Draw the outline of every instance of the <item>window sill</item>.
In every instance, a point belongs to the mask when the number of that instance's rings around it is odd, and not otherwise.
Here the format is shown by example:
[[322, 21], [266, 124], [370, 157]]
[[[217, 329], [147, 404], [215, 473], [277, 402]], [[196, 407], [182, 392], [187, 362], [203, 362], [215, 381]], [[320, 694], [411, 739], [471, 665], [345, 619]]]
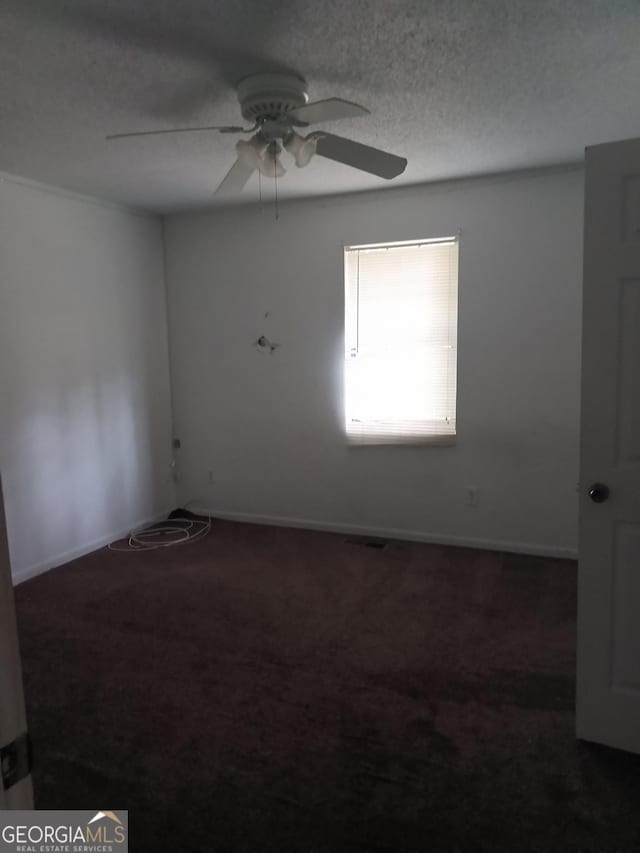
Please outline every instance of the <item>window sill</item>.
[[422, 435], [401, 437], [397, 436], [359, 436], [347, 435], [347, 444], [349, 448], [392, 446], [396, 447], [403, 446], [429, 446], [448, 447], [455, 446], [456, 442], [456, 435], [448, 435], [436, 436], [432, 435], [426, 436]]

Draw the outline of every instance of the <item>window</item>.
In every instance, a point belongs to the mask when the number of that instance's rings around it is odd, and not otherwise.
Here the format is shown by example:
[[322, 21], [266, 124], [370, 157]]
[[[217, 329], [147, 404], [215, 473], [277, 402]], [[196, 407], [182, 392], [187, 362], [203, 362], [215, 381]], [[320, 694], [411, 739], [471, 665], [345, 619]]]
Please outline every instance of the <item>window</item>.
[[453, 443], [456, 432], [457, 313], [458, 242], [455, 238], [437, 240], [350, 247], [345, 248], [345, 398], [346, 430], [349, 441], [356, 444]]

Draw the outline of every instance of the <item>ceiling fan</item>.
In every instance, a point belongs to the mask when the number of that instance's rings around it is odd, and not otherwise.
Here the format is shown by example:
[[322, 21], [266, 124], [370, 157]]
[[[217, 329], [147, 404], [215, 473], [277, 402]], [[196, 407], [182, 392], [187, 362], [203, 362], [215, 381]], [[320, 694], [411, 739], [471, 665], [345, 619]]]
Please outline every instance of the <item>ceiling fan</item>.
[[236, 125], [195, 127], [113, 134], [107, 140], [160, 134], [211, 131], [230, 134], [252, 134], [248, 140], [239, 140], [236, 144], [237, 159], [217, 188], [217, 194], [235, 194], [242, 190], [254, 172], [277, 179], [286, 173], [280, 158], [283, 149], [292, 156], [298, 168], [306, 166], [315, 154], [386, 179], [391, 179], [401, 174], [408, 164], [406, 159], [370, 146], [323, 131], [314, 131], [304, 136], [296, 130], [314, 124], [370, 114], [367, 109], [357, 104], [338, 98], [309, 102], [306, 83], [302, 78], [291, 74], [258, 74], [246, 78], [238, 84], [237, 95], [243, 117], [251, 126], [245, 127]]

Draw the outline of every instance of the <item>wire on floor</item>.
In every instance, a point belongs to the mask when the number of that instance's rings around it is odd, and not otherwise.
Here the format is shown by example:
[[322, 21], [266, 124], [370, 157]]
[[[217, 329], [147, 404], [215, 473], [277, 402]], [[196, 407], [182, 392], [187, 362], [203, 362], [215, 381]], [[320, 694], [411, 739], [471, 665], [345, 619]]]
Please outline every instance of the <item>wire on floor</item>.
[[109, 550], [124, 552], [156, 550], [191, 543], [207, 536], [211, 529], [211, 516], [198, 517], [184, 510], [177, 510], [172, 512], [167, 520], [149, 526], [136, 529], [131, 532], [126, 540], [122, 540], [109, 544]]

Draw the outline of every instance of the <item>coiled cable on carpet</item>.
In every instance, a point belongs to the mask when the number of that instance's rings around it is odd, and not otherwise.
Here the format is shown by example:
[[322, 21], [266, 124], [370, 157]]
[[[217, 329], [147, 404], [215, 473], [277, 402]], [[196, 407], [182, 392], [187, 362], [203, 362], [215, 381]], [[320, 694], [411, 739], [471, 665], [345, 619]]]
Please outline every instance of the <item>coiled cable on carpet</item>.
[[206, 537], [210, 531], [212, 520], [210, 516], [198, 516], [185, 509], [178, 509], [170, 513], [167, 520], [132, 530], [127, 539], [117, 541], [108, 545], [109, 550], [126, 552], [137, 551], [147, 551], [187, 544]]

